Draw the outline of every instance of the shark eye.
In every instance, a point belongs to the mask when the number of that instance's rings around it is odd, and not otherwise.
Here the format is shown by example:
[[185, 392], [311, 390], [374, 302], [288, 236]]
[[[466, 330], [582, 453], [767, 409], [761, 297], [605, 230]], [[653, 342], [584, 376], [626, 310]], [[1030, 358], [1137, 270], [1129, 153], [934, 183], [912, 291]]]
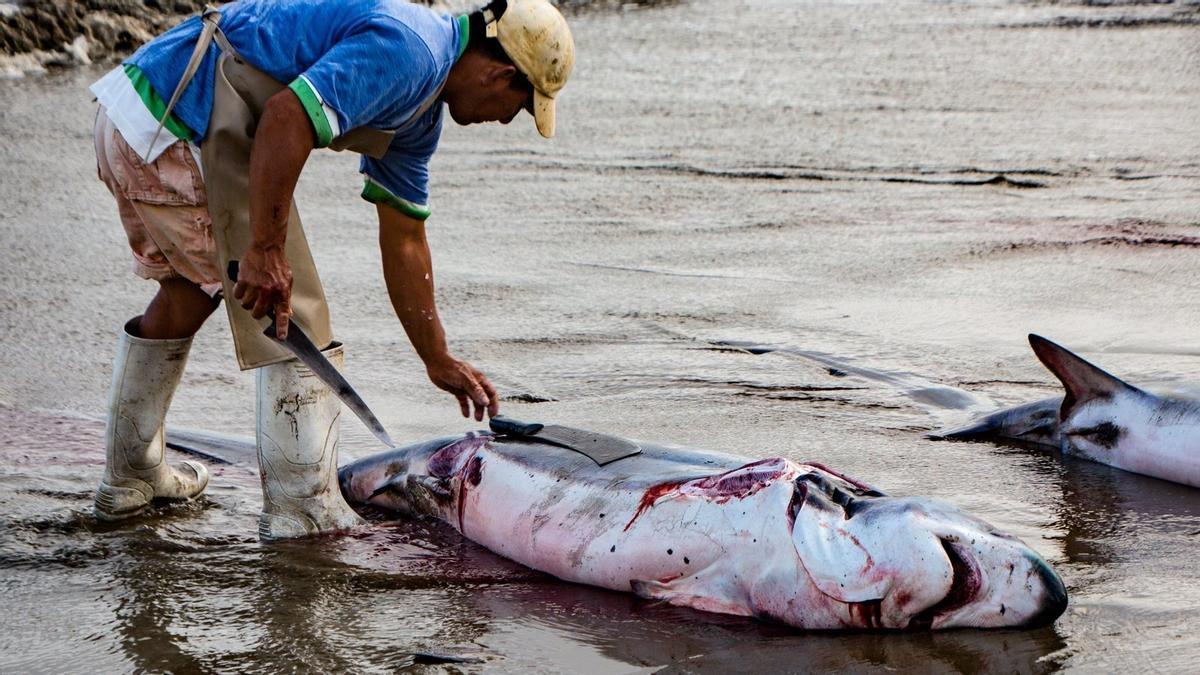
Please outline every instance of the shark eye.
[[1081, 429], [1073, 430], [1067, 433], [1070, 436], [1082, 436], [1097, 444], [1110, 447], [1117, 441], [1121, 434], [1121, 429], [1112, 422], [1106, 421], [1095, 426]]

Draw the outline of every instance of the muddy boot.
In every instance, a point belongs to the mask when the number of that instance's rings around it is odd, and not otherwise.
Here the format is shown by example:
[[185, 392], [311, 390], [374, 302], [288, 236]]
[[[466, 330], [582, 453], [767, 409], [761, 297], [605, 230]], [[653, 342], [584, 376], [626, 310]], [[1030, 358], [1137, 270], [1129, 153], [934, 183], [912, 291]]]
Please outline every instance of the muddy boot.
[[[257, 441], [260, 472], [263, 488], [263, 508], [259, 523], [259, 536], [264, 539], [292, 538], [351, 528], [366, 522], [350, 508], [341, 495], [337, 477], [337, 461], [341, 404], [335, 393], [298, 360], [260, 367], [257, 372]], [[343, 350], [341, 344], [336, 343], [323, 352], [339, 369], [343, 361]]]
[[94, 510], [99, 520], [114, 521], [136, 515], [155, 499], [185, 500], [199, 495], [208, 483], [208, 471], [202, 464], [189, 460], [170, 466], [164, 459], [164, 420], [175, 389], [183, 373], [192, 339], [151, 340], [133, 336], [131, 332], [141, 318], [137, 317], [126, 324], [119, 341], [111, 388], [106, 433], [106, 468], [95, 497]]

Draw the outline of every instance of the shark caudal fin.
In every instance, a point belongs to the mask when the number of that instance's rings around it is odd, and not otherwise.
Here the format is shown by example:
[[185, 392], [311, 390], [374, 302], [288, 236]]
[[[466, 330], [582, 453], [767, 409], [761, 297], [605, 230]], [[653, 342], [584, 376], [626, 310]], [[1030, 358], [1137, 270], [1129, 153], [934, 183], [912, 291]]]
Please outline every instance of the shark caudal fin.
[[1059, 413], [1060, 419], [1065, 420], [1076, 407], [1097, 399], [1110, 399], [1121, 391], [1137, 391], [1137, 389], [1085, 360], [1059, 345], [1035, 334], [1030, 334], [1028, 338], [1035, 355], [1062, 383], [1066, 391]]

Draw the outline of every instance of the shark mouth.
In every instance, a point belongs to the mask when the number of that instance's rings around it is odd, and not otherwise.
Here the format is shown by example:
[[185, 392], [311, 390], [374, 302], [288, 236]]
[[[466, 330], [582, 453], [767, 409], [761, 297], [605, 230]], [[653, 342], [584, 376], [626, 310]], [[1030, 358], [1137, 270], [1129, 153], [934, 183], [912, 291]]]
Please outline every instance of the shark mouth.
[[974, 600], [979, 591], [982, 582], [979, 570], [969, 555], [953, 542], [943, 538], [941, 543], [952, 568], [952, 581], [950, 589], [942, 600], [919, 613], [910, 620], [908, 628], [915, 630], [928, 630], [939, 617], [947, 615], [961, 608]]

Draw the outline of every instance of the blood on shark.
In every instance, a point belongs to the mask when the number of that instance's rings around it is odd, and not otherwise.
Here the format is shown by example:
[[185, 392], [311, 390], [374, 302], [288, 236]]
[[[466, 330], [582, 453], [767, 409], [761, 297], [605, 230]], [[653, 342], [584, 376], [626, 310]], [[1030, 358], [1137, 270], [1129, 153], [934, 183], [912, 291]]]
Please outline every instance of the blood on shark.
[[707, 611], [754, 617], [806, 629], [879, 629], [918, 630], [963, 627], [1017, 627], [1049, 624], [1064, 611], [1067, 600], [1062, 582], [1046, 563], [1027, 545], [946, 503], [917, 497], [892, 497], [824, 466], [775, 457], [753, 461], [743, 457], [642, 443], [642, 453], [601, 467], [582, 454], [540, 441], [475, 432], [395, 449], [342, 467], [339, 484], [349, 502], [441, 519], [472, 540], [505, 557], [560, 578]]

